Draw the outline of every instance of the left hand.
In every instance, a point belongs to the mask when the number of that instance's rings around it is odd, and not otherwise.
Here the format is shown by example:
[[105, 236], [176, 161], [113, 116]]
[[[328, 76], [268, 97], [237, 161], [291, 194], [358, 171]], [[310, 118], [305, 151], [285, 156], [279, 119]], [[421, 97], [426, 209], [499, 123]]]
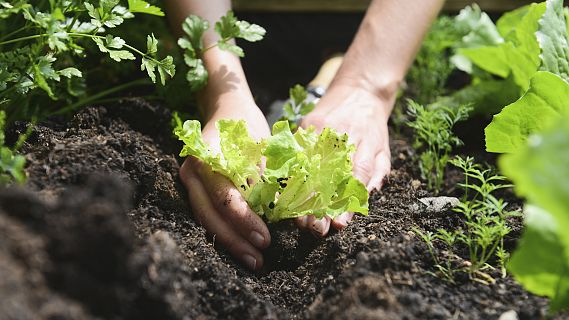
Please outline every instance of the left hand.
[[[348, 133], [349, 141], [356, 146], [356, 151], [353, 156], [353, 173], [367, 188], [370, 193], [374, 189], [381, 189], [384, 177], [390, 172], [391, 164], [387, 123], [394, 99], [384, 99], [362, 88], [345, 85], [333, 85], [321, 99], [316, 107], [301, 123], [301, 127], [315, 126], [318, 132], [325, 127], [335, 128], [339, 133]], [[301, 228], [310, 230], [314, 234], [321, 237], [327, 234], [331, 225], [337, 229], [342, 229], [353, 218], [353, 213], [348, 212], [337, 217], [332, 221], [328, 216], [319, 220], [312, 216], [296, 218], [296, 224]]]

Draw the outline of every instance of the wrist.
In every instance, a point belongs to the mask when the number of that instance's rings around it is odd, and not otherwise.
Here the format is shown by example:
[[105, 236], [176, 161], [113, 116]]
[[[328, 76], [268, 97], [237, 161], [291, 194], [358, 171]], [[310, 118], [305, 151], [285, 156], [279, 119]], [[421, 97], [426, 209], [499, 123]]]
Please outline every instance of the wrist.
[[375, 77], [372, 81], [369, 77], [363, 76], [344, 76], [340, 75], [335, 78], [330, 87], [332, 89], [337, 86], [340, 87], [345, 87], [355, 89], [362, 90], [372, 95], [385, 102], [394, 102], [397, 96], [397, 94], [402, 82], [402, 77], [389, 76], [379, 77]]
[[250, 114], [262, 111], [257, 106], [253, 98], [249, 93], [236, 91], [237, 92], [230, 92], [214, 97], [198, 98], [198, 103], [202, 112], [203, 117], [206, 122], [227, 118], [245, 118]]
[[255, 104], [254, 99], [245, 77], [239, 58], [231, 53], [215, 47], [204, 53], [203, 58], [204, 64], [209, 75], [207, 85], [197, 93], [198, 104], [205, 119], [208, 120], [220, 112], [225, 114], [232, 109], [236, 108], [241, 112], [246, 112], [253, 107], [257, 108]]
[[389, 118], [395, 102], [401, 81], [395, 80], [386, 80], [372, 84], [364, 79], [359, 78], [337, 77], [328, 89], [323, 99], [327, 97], [330, 99], [330, 104], [327, 103], [323, 105], [336, 105], [340, 107], [346, 107], [343, 105], [339, 105], [333, 101], [346, 101], [351, 99], [345, 97], [355, 96], [357, 100], [363, 99], [372, 102], [381, 117], [385, 119]]

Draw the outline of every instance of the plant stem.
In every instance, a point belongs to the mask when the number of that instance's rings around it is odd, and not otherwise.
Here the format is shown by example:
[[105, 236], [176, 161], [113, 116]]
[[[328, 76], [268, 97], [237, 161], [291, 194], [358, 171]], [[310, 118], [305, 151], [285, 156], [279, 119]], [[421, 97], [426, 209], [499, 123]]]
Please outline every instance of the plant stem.
[[66, 30], [68, 32], [72, 31], [73, 28], [79, 16], [79, 13], [76, 13], [73, 19], [69, 25]]
[[[69, 36], [74, 37], [85, 37], [95, 39], [95, 38], [100, 39], [105, 39], [105, 37], [103, 36], [95, 35], [84, 33], [68, 33]], [[125, 43], [123, 46], [141, 55], [141, 56], [150, 58], [154, 60], [156, 60], [145, 53], [141, 51], [136, 48], [129, 45]]]
[[0, 41], [0, 46], [3, 45], [19, 42], [34, 39], [41, 38], [47, 36], [47, 34], [43, 33], [45, 34], [40, 34], [32, 35], [24, 37], [13, 39], [1, 42]]
[[[49, 35], [44, 33], [14, 39], [5, 41], [0, 43], [0, 47], [2, 45], [19, 42], [34, 39], [41, 38]], [[127, 48], [136, 53], [137, 53], [145, 58], [150, 59], [158, 63], [160, 62], [148, 54], [141, 51], [136, 48], [125, 43], [123, 46]], [[101, 36], [83, 33], [68, 33], [69, 36], [74, 37], [84, 37], [94, 39], [105, 39], [105, 37]]]
[[218, 46], [219, 42], [225, 42], [230, 41], [234, 39], [233, 37], [229, 38], [225, 38], [218, 41], [214, 43], [202, 50], [200, 54], [198, 55], [200, 56], [207, 51], [214, 48]]
[[5, 41], [3, 40], [7, 39], [12, 36], [23, 31], [24, 31], [29, 28], [27, 25], [24, 25], [24, 26], [4, 36], [0, 39], [0, 41]]

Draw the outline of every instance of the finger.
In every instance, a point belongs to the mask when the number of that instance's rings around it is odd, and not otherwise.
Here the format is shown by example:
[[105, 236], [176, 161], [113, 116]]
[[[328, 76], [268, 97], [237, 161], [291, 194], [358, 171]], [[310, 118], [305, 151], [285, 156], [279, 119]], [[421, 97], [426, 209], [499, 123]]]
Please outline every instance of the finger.
[[301, 216], [303, 217], [299, 217], [295, 218], [295, 223], [299, 229], [307, 229], [308, 227], [308, 216]]
[[375, 189], [380, 190], [383, 184], [385, 178], [389, 173], [391, 168], [390, 153], [385, 151], [380, 153], [376, 156], [375, 171], [372, 177], [368, 183], [367, 188], [369, 192], [373, 191]]
[[310, 215], [307, 219], [307, 226], [310, 231], [317, 237], [323, 237], [327, 235], [330, 227], [331, 221], [330, 223], [330, 218], [326, 216], [320, 219], [317, 219], [314, 215]]
[[252, 244], [259, 249], [264, 249], [268, 247], [270, 243], [270, 234], [266, 225], [263, 221], [250, 207], [239, 191], [235, 187], [232, 182], [223, 176], [205, 168], [200, 173], [200, 179], [209, 195], [209, 198], [214, 207], [222, 216], [225, 220], [229, 222], [238, 233]]
[[373, 174], [375, 167], [376, 150], [377, 150], [376, 146], [371, 143], [367, 142], [360, 142], [357, 146], [356, 152], [353, 159], [353, 172], [355, 177], [359, 180], [365, 185], [368, 184]]
[[354, 213], [350, 212], [346, 212], [337, 217], [331, 222], [332, 226], [333, 227], [338, 230], [345, 228], [352, 219], [354, 215]]
[[197, 175], [191, 174], [187, 174], [185, 178], [186, 184], [193, 213], [197, 221], [204, 226], [209, 233], [214, 235], [214, 239], [227, 249], [231, 255], [237, 258], [249, 268], [253, 270], [258, 270], [262, 268], [263, 262], [262, 254], [245, 239], [233, 229], [229, 222], [224, 220], [222, 216], [217, 212], [211, 203], [206, 191]]

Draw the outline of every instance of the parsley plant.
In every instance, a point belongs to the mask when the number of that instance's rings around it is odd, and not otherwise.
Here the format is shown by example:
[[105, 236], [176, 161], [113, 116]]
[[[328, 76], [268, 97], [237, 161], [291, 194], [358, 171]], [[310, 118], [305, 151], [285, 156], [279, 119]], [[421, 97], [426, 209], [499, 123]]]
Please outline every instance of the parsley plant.
[[413, 101], [409, 100], [408, 110], [407, 113], [413, 119], [407, 120], [407, 125], [415, 131], [414, 149], [419, 150], [418, 161], [422, 178], [426, 180], [429, 188], [434, 190], [438, 193], [441, 188], [444, 176], [444, 171], [448, 162], [453, 147], [461, 145], [462, 141], [452, 133], [452, 128], [456, 123], [467, 118], [470, 108], [465, 106], [460, 107], [455, 110], [443, 107], [431, 108], [425, 107]]

